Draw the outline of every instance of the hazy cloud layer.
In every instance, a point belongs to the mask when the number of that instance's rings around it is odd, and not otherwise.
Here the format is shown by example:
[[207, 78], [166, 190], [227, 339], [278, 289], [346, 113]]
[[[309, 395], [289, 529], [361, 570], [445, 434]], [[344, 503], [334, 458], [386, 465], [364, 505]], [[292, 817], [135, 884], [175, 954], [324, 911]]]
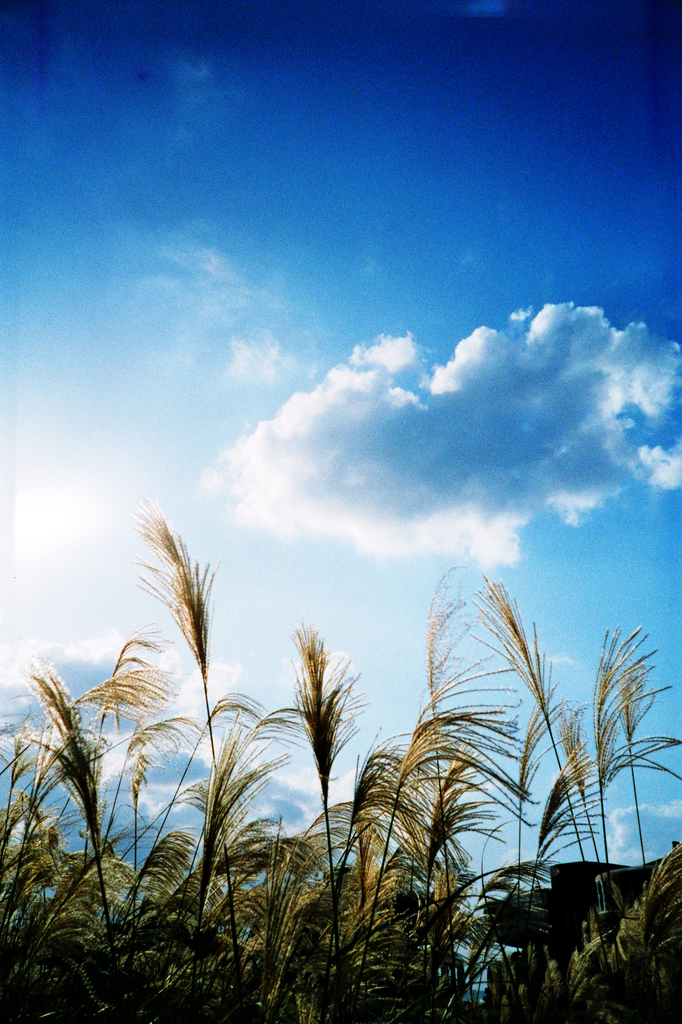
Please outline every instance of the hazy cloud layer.
[[410, 334], [400, 339], [382, 335], [369, 347], [356, 345], [347, 363], [334, 367], [312, 391], [294, 393], [274, 416], [226, 450], [204, 479], [209, 487], [230, 492], [235, 499], [237, 520], [287, 537], [307, 532], [349, 539], [361, 550], [381, 555], [433, 552], [469, 555], [484, 565], [513, 562], [518, 556], [518, 529], [548, 506], [573, 525], [635, 478], [665, 489], [682, 485], [682, 448], [679, 442], [665, 445], [673, 430], [681, 368], [679, 345], [655, 337], [642, 322], [617, 331], [599, 308], [546, 305], [535, 317], [523, 309], [512, 314], [504, 331], [480, 327], [455, 346], [451, 360], [428, 371]]
[[270, 333], [266, 331], [261, 339], [249, 340], [238, 338], [232, 339], [231, 346], [232, 356], [229, 366], [229, 372], [231, 376], [248, 381], [270, 384], [274, 382], [282, 368], [291, 364], [292, 360], [282, 354], [280, 347]]
[[[221, 378], [271, 383], [293, 362], [281, 349], [281, 334], [288, 317], [286, 306], [278, 292], [245, 280], [221, 251], [194, 242], [187, 232], [179, 232], [154, 252], [154, 272], [138, 280], [131, 298], [133, 315], [146, 336], [158, 339], [156, 362], [170, 366], [183, 375], [199, 369]], [[221, 371], [214, 362], [205, 363], [209, 352], [214, 352], [225, 360]]]

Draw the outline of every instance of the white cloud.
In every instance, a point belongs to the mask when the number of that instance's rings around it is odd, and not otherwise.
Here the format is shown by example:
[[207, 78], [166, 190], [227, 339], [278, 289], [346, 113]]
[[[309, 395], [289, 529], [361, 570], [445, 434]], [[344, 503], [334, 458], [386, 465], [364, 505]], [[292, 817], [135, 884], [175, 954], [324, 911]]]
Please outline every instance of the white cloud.
[[101, 669], [105, 672], [113, 666], [125, 642], [124, 636], [112, 628], [97, 636], [85, 638], [71, 643], [45, 642], [31, 639], [12, 644], [0, 642], [0, 723], [6, 719], [14, 722], [26, 716], [34, 701], [28, 683], [28, 667], [34, 662], [39, 664], [46, 660], [57, 664], [60, 668], [66, 663], [71, 668], [81, 666], [86, 669]]
[[[271, 780], [258, 801], [258, 812], [276, 820], [281, 819], [285, 830], [309, 827], [322, 811], [321, 795], [319, 779], [314, 767], [306, 766], [297, 769], [279, 770]], [[351, 769], [342, 776], [330, 779], [329, 792], [331, 804], [352, 799], [355, 779], [355, 769]]]
[[[197, 667], [187, 674], [184, 670], [182, 657], [176, 649], [169, 649], [161, 653], [158, 665], [173, 678], [174, 695], [169, 706], [169, 714], [194, 718], [201, 723], [206, 722], [206, 699], [200, 671]], [[242, 665], [239, 661], [229, 662], [215, 659], [210, 662], [208, 685], [208, 697], [210, 708], [214, 707], [220, 699], [243, 688], [245, 673]], [[197, 760], [208, 766], [213, 762], [208, 735], [206, 734], [197, 752]]]
[[560, 517], [566, 524], [576, 526], [580, 524], [586, 514], [601, 505], [607, 497], [614, 496], [619, 489], [615, 488], [610, 492], [606, 490], [596, 490], [592, 492], [586, 491], [578, 493], [573, 493], [566, 491], [559, 491], [549, 496], [547, 500], [548, 505], [554, 508]]
[[0, 641], [0, 727], [20, 721], [27, 716], [30, 707], [31, 697], [24, 669], [28, 658], [23, 644], [21, 648]]
[[[639, 808], [645, 852], [645, 856], [648, 860], [663, 856], [671, 850], [672, 841], [682, 841], [682, 800], [674, 799], [664, 804], [641, 803]], [[608, 817], [609, 850], [611, 859], [619, 863], [630, 864], [641, 863], [641, 851], [635, 806], [615, 808]]]
[[639, 457], [645, 469], [649, 471], [649, 479], [652, 484], [663, 489], [675, 489], [682, 486], [682, 438], [672, 448], [666, 451], [659, 445], [652, 448], [645, 446], [639, 447]]
[[380, 334], [376, 343], [368, 348], [356, 344], [349, 361], [352, 366], [371, 365], [384, 367], [389, 373], [394, 374], [415, 363], [417, 359], [417, 351], [410, 333], [399, 338]]
[[[234, 270], [224, 254], [214, 248], [190, 245], [182, 238], [176, 242], [167, 244], [158, 253], [167, 265], [162, 272], [142, 281], [140, 285], [144, 298], [151, 292], [176, 303], [175, 315], [181, 315], [180, 332], [183, 337], [191, 330], [191, 337], [203, 336], [210, 328], [231, 326], [241, 318], [253, 305], [267, 305], [267, 294], [249, 286]], [[196, 319], [192, 329], [187, 322], [190, 316]]]
[[[274, 418], [263, 422], [228, 448], [203, 478], [207, 487], [233, 495], [237, 521], [288, 537], [310, 532], [351, 540], [359, 550], [384, 555], [437, 552], [471, 557], [485, 566], [513, 562], [519, 555], [518, 529], [549, 506], [567, 523], [576, 524], [635, 478], [668, 487], [682, 484], [682, 447], [667, 452], [646, 446], [674, 415], [681, 371], [680, 347], [653, 336], [643, 324], [631, 324], [621, 331], [611, 326], [600, 309], [569, 304], [546, 306], [531, 320], [529, 311], [516, 311], [506, 331], [480, 327], [456, 345], [451, 359], [425, 378], [412, 337], [394, 338], [382, 335], [369, 347], [356, 345], [348, 362], [333, 367], [317, 387], [291, 395]], [[422, 401], [415, 394], [422, 377]]]
[[573, 665], [577, 664], [575, 660], [569, 656], [561, 653], [548, 656], [547, 660], [553, 665], [564, 664]]
[[[157, 249], [158, 271], [138, 281], [134, 297], [135, 313], [150, 335], [159, 339], [156, 361], [186, 370], [205, 367], [205, 354], [215, 351], [222, 358], [226, 348], [229, 359], [228, 373], [259, 380], [270, 379], [269, 365], [283, 367], [290, 361], [281, 354], [275, 339], [287, 325], [287, 308], [277, 292], [245, 280], [234, 268], [228, 257], [217, 248], [197, 244], [187, 232], [178, 232]], [[211, 363], [211, 374], [216, 371]]]
[[[200, 720], [206, 720], [206, 706], [202, 679], [198, 668], [182, 678], [176, 688], [172, 706], [173, 714], [193, 716]], [[240, 662], [229, 663], [213, 659], [210, 665], [209, 673], [208, 696], [211, 707], [228, 693], [237, 690], [244, 677], [244, 671]], [[165, 668], [165, 663], [161, 659], [160, 664]]]
[[49, 658], [53, 661], [80, 662], [95, 665], [116, 660], [125, 643], [123, 636], [116, 630], [111, 628], [106, 633], [67, 644], [56, 642], [40, 643], [36, 641], [31, 645], [40, 656]]
[[397, 386], [388, 388], [388, 399], [397, 409], [407, 405], [419, 405], [419, 399], [417, 395], [410, 391]]
[[430, 388], [432, 394], [443, 394], [461, 390], [466, 380], [467, 374], [467, 369], [473, 369], [477, 364], [481, 364], [485, 359], [487, 352], [494, 343], [498, 336], [497, 332], [484, 327], [479, 327], [469, 337], [459, 342], [455, 349], [453, 358], [444, 366], [435, 366]]
[[[97, 672], [101, 669], [104, 674], [112, 668], [125, 642], [125, 638], [115, 629], [111, 628], [102, 634], [68, 643], [39, 641], [35, 639], [23, 640], [17, 643], [0, 642], [0, 724], [6, 721], [15, 723], [26, 716], [35, 702], [28, 684], [30, 664], [39, 664], [45, 661], [56, 663], [61, 672], [66, 664], [70, 670], [82, 668], [88, 676], [88, 670]], [[66, 679], [67, 685], [72, 682], [67, 672]]]
[[175, 799], [174, 814], [171, 820], [177, 820], [178, 815], [183, 813], [185, 806], [177, 797], [178, 780], [174, 778], [168, 782], [162, 782], [156, 777], [151, 777], [140, 790], [139, 803], [139, 810], [148, 820], [152, 821], [169, 807], [171, 801]]
[[523, 322], [531, 316], [533, 311], [531, 306], [525, 309], [520, 308], [510, 314], [510, 321], [515, 322]]
[[290, 361], [282, 353], [279, 345], [267, 331], [262, 341], [249, 341], [237, 338], [232, 340], [231, 345], [232, 357], [228, 368], [231, 376], [254, 382], [272, 383], [276, 380], [279, 370]]

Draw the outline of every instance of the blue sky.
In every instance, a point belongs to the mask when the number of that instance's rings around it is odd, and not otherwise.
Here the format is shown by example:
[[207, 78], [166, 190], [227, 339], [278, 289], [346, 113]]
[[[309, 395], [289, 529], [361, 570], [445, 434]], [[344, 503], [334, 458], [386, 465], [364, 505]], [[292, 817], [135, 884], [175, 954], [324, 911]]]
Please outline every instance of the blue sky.
[[[368, 5], [246, 2], [231, 5], [38, 1], [3, 8], [3, 439], [3, 709], [21, 708], [19, 666], [34, 652], [52, 655], [77, 685], [102, 669], [128, 631], [155, 619], [170, 633], [168, 620], [136, 586], [135, 557], [144, 554], [129, 519], [141, 496], [153, 497], [200, 555], [221, 564], [215, 588], [215, 686], [240, 685], [272, 707], [291, 693], [291, 632], [304, 616], [353, 661], [369, 699], [361, 740], [410, 726], [422, 693], [424, 626], [432, 590], [453, 563], [468, 598], [488, 575], [503, 579], [540, 635], [568, 698], [586, 701], [606, 626], [644, 627], [658, 649], [656, 682], [669, 686], [656, 727], [679, 734], [680, 568], [682, 333], [680, 10], [675, 3], [391, 2]], [[679, 788], [658, 779], [647, 795], [661, 845], [682, 830]], [[615, 793], [624, 839], [627, 852], [628, 796]], [[302, 783], [293, 768], [282, 790], [285, 803]]]

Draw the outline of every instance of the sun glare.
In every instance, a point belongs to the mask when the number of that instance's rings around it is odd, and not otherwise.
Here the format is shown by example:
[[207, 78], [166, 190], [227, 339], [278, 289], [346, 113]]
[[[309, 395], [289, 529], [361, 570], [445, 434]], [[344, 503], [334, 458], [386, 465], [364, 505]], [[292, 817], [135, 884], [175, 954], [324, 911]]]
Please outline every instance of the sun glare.
[[35, 557], [56, 549], [76, 545], [92, 534], [97, 524], [96, 511], [92, 500], [78, 493], [54, 488], [35, 488], [18, 492], [15, 507], [15, 540], [17, 555], [23, 558]]

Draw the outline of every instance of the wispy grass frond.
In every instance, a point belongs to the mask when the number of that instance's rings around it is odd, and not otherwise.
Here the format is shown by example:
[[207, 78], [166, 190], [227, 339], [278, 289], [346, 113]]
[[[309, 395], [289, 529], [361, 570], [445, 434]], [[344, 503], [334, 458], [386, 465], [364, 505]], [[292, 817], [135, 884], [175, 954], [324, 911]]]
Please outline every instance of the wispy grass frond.
[[189, 743], [191, 735], [199, 732], [196, 722], [189, 718], [181, 716], [136, 728], [129, 742], [126, 755], [126, 763], [131, 765], [131, 788], [134, 804], [137, 805], [141, 788], [146, 779], [147, 773], [152, 766], [159, 764], [161, 759], [180, 752]]
[[488, 824], [495, 816], [494, 800], [470, 765], [454, 758], [442, 771], [426, 777], [417, 772], [408, 787], [405, 800], [401, 804], [397, 815], [399, 843], [416, 865], [423, 869], [426, 879], [431, 878], [440, 861], [444, 864], [447, 859], [448, 870], [456, 871], [470, 860], [464, 844], [465, 838], [473, 834], [487, 834]]
[[171, 687], [168, 675], [143, 656], [143, 652], [157, 652], [164, 649], [153, 631], [146, 629], [134, 633], [125, 644], [119, 656], [112, 676], [89, 690], [74, 702], [79, 707], [88, 706], [100, 708], [102, 721], [108, 716], [114, 716], [117, 727], [121, 717], [137, 722], [159, 713], [169, 702], [171, 695]]
[[519, 787], [526, 792], [530, 792], [532, 786], [539, 768], [542, 754], [538, 754], [538, 748], [547, 730], [545, 718], [540, 707], [535, 704], [529, 717], [518, 762], [518, 771]]
[[296, 669], [295, 710], [311, 747], [325, 802], [328, 796], [329, 780], [336, 757], [357, 731], [355, 719], [363, 705], [362, 699], [353, 691], [357, 679], [348, 676], [349, 662], [335, 662], [314, 627], [303, 625], [292, 636], [300, 658], [300, 669]]
[[217, 700], [212, 709], [211, 716], [212, 722], [218, 726], [225, 720], [232, 722], [237, 719], [249, 726], [257, 726], [264, 740], [272, 737], [264, 735], [268, 717], [264, 708], [261, 704], [249, 695], [234, 692], [226, 694]]
[[196, 843], [196, 837], [188, 829], [174, 829], [163, 836], [157, 841], [141, 865], [138, 877], [137, 885], [144, 894], [144, 898], [154, 906], [165, 904], [171, 895], [179, 890], [191, 866]]
[[[485, 779], [496, 793], [496, 798], [503, 802], [510, 797], [516, 800], [520, 794], [518, 783], [504, 765], [517, 757], [516, 722], [510, 715], [511, 708], [507, 700], [501, 702], [499, 692], [480, 685], [490, 677], [488, 673], [475, 671], [473, 675], [463, 673], [450, 679], [430, 696], [423, 708], [401, 759], [401, 771], [407, 778], [420, 768], [430, 770], [453, 760], [472, 769], [476, 778]], [[478, 697], [477, 702], [470, 702], [471, 697]], [[485, 703], [481, 697], [489, 698]]]
[[373, 748], [368, 754], [356, 773], [350, 819], [352, 826], [361, 830], [376, 823], [377, 810], [391, 806], [390, 799], [398, 752], [396, 747], [389, 743]]
[[639, 629], [622, 641], [620, 630], [616, 629], [611, 635], [607, 630], [598, 668], [594, 694], [593, 709], [594, 736], [598, 777], [601, 785], [606, 788], [623, 768], [628, 765], [630, 755], [627, 744], [623, 745], [620, 741], [624, 718], [623, 713], [623, 702], [630, 688], [637, 685], [635, 680], [648, 671], [647, 662], [653, 653], [639, 654], [640, 647], [646, 640]]
[[83, 729], [79, 711], [69, 694], [64, 683], [49, 664], [34, 667], [30, 677], [32, 687], [42, 704], [52, 727], [52, 735], [48, 748], [58, 770], [56, 777], [69, 791], [81, 809], [92, 845], [99, 884], [112, 964], [117, 964], [110, 909], [104, 870], [101, 828], [102, 811], [100, 793], [102, 766], [102, 754], [101, 743]]
[[150, 550], [161, 561], [161, 568], [145, 562], [140, 563], [147, 576], [142, 576], [142, 585], [147, 591], [166, 605], [188, 644], [201, 673], [212, 752], [215, 759], [215, 748], [208, 694], [208, 679], [210, 656], [210, 598], [215, 575], [208, 563], [202, 567], [197, 560], [192, 560], [185, 544], [165, 519], [158, 505], [150, 501], [144, 501], [134, 517], [138, 532]]
[[254, 744], [253, 732], [243, 730], [238, 721], [224, 738], [215, 764], [207, 781], [193, 784], [185, 791], [184, 800], [201, 811], [203, 815], [202, 846], [199, 898], [199, 928], [201, 924], [204, 908], [214, 879], [219, 857], [224, 857], [236, 832], [243, 823], [251, 803], [266, 784], [270, 774], [284, 762], [283, 757], [264, 762], [262, 746]]
[[[487, 898], [496, 893], [506, 897], [518, 892], [519, 874], [523, 882], [534, 883], [539, 881], [546, 883], [550, 880], [550, 870], [547, 862], [532, 860], [512, 863], [504, 865], [485, 874], [480, 880], [480, 886], [482, 897]], [[471, 883], [472, 887], [480, 879], [474, 879]]]
[[582, 838], [587, 838], [591, 833], [591, 827], [588, 820], [584, 821], [577, 817], [571, 799], [582, 790], [585, 794], [583, 808], [590, 809], [595, 806], [594, 793], [585, 786], [586, 769], [583, 759], [577, 758], [567, 761], [555, 779], [545, 804], [539, 827], [538, 842], [538, 859], [542, 861], [547, 857], [553, 845], [571, 830], [574, 834], [570, 841], [565, 842], [564, 846], [576, 843], [576, 832]]
[[680, 741], [668, 736], [658, 736], [642, 738], [634, 738], [641, 724], [654, 705], [657, 695], [663, 691], [653, 689], [647, 684], [652, 666], [648, 663], [644, 663], [632, 671], [620, 674], [620, 693], [621, 721], [628, 757], [635, 805], [642, 861], [644, 865], [646, 859], [635, 773], [635, 767], [644, 767], [676, 774], [669, 768], [664, 768], [654, 756], [667, 749], [679, 745]]
[[[656, 958], [667, 952], [678, 958], [682, 950], [682, 846], [678, 845], [659, 864], [653, 874], [642, 900], [641, 907], [642, 937], [645, 952], [648, 958]], [[679, 971], [679, 958], [675, 968]]]
[[[545, 655], [540, 653], [536, 629], [533, 625], [533, 644], [529, 643], [518, 606], [501, 583], [488, 581], [484, 576], [486, 586], [483, 592], [479, 594], [481, 622], [493, 636], [497, 643], [487, 645], [504, 659], [509, 669], [519, 677], [531, 694], [542, 715], [559, 771], [563, 771], [563, 764], [554, 730], [560, 706], [555, 703], [556, 685], [552, 683], [551, 663], [547, 669]], [[567, 791], [567, 803], [581, 857], [584, 860], [581, 830], [571, 800], [571, 794]]]
[[263, 1024], [277, 1024], [293, 995], [292, 987], [286, 983], [288, 976], [305, 975], [305, 969], [312, 953], [310, 925], [319, 927], [316, 912], [319, 908], [318, 895], [312, 881], [322, 866], [321, 849], [315, 844], [310, 844], [304, 836], [289, 840], [279, 835], [273, 843], [263, 885], [254, 894], [257, 910], [254, 916], [254, 928], [258, 937], [260, 972], [258, 991], [259, 1019]]
[[144, 587], [167, 606], [186, 640], [204, 677], [209, 673], [210, 598], [215, 572], [211, 573], [209, 565], [200, 566], [199, 562], [191, 559], [186, 545], [165, 519], [159, 507], [151, 501], [144, 501], [134, 516], [138, 532], [150, 550], [161, 561], [161, 568], [142, 562], [142, 567], [150, 575], [142, 580]]
[[8, 768], [10, 769], [11, 790], [15, 789], [21, 779], [29, 773], [33, 763], [34, 749], [34, 743], [29, 726], [25, 725], [15, 735], [10, 759], [3, 772]]
[[532, 645], [528, 640], [517, 603], [501, 583], [488, 581], [484, 576], [486, 587], [479, 595], [479, 607], [481, 623], [495, 638], [496, 643], [486, 645], [503, 657], [509, 667], [521, 679], [533, 696], [535, 701], [549, 725], [553, 715], [553, 703], [556, 687], [551, 680], [551, 666], [547, 668], [544, 655], [540, 654], [537, 633], [534, 625]]
[[82, 811], [88, 827], [93, 837], [100, 837], [99, 785], [101, 777], [101, 750], [94, 736], [90, 736], [83, 730], [80, 714], [65, 685], [51, 665], [45, 664], [33, 667], [29, 682], [42, 704], [52, 728], [52, 734], [47, 748], [59, 770], [59, 779], [73, 795]]
[[251, 737], [237, 726], [227, 734], [222, 743], [215, 767], [208, 780], [193, 784], [186, 789], [183, 800], [201, 811], [204, 817], [203, 840], [204, 860], [210, 862], [224, 840], [228, 840], [232, 829], [236, 829], [242, 822], [249, 803], [262, 789], [273, 770], [284, 761], [280, 758], [268, 762], [262, 761], [260, 748], [254, 748]]
[[456, 648], [468, 632], [468, 628], [461, 618], [465, 603], [460, 597], [452, 598], [451, 591], [454, 570], [450, 570], [441, 579], [435, 591], [431, 604], [427, 621], [426, 648], [426, 670], [429, 693], [433, 694], [454, 677], [461, 675], [461, 662], [456, 656]]
[[576, 707], [565, 704], [561, 704], [557, 718], [559, 739], [566, 759], [570, 760], [583, 755], [587, 753], [587, 740], [584, 723], [585, 711], [583, 706]]
[[568, 765], [572, 774], [572, 779], [582, 804], [582, 810], [594, 851], [595, 857], [599, 861], [599, 856], [591, 812], [594, 805], [594, 787], [597, 781], [596, 764], [588, 749], [584, 723], [585, 707], [571, 707], [563, 703], [559, 708], [557, 723], [559, 739]]

